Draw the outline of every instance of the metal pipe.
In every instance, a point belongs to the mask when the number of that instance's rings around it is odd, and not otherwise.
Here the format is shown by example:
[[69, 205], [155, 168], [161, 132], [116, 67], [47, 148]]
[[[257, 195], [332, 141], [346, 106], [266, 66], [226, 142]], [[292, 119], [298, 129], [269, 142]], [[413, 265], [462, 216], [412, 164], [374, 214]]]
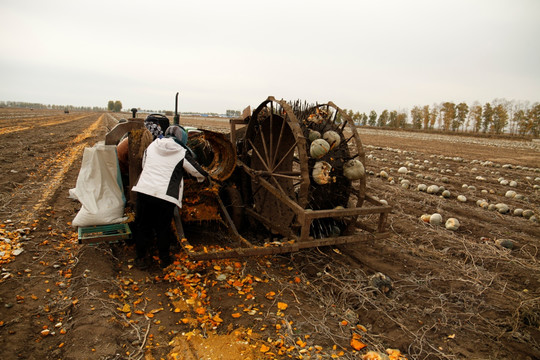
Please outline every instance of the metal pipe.
[[178, 106], [178, 97], [179, 93], [177, 91], [175, 99], [175, 112], [173, 120], [173, 124], [178, 125], [179, 125], [179, 121]]

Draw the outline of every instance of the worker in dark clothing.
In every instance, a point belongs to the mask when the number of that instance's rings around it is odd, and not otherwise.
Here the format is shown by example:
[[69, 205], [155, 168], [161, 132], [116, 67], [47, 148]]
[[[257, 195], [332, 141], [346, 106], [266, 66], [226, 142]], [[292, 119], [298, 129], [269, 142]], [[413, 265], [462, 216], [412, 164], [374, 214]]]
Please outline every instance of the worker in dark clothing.
[[208, 174], [195, 160], [186, 147], [187, 133], [181, 126], [173, 125], [166, 129], [163, 137], [155, 140], [149, 145], [144, 154], [142, 163], [143, 169], [137, 183], [131, 190], [138, 193], [136, 205], [135, 223], [138, 230], [135, 239], [137, 256], [135, 263], [140, 269], [148, 266], [147, 252], [148, 246], [155, 232], [157, 237], [157, 244], [161, 268], [167, 267], [172, 262], [169, 252], [171, 233], [171, 223], [176, 205], [182, 208], [182, 201], [185, 172], [196, 178], [198, 182], [208, 181]]

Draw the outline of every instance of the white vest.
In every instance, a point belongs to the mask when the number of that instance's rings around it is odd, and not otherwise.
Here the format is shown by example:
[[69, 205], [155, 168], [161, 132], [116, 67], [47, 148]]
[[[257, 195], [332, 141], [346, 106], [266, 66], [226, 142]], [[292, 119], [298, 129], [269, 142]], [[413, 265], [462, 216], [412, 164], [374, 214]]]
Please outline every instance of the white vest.
[[171, 138], [158, 138], [149, 145], [145, 152], [142, 163], [143, 169], [141, 174], [137, 183], [131, 190], [171, 202], [181, 207], [184, 183], [183, 178], [184, 171], [186, 171], [200, 182], [204, 180], [206, 174], [202, 174], [185, 158], [186, 154], [186, 150]]

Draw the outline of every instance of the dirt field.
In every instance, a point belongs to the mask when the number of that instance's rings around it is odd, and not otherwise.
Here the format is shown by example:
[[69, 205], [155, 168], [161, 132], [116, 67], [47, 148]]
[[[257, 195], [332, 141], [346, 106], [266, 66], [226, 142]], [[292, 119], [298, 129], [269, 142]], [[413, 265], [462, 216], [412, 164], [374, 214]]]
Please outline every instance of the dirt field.
[[[540, 359], [540, 224], [540, 164], [540, 144], [526, 142], [360, 129], [360, 135], [367, 156], [368, 194], [387, 201], [394, 208], [388, 220], [391, 237], [347, 247], [312, 249], [286, 255], [205, 262], [191, 262], [177, 249], [174, 265], [163, 271], [156, 266], [142, 272], [133, 266], [134, 248], [125, 244], [78, 245], [76, 230], [70, 225], [81, 204], [68, 198], [68, 190], [75, 187], [84, 148], [100, 141], [121, 115], [0, 108], [0, 358], [5, 359], [318, 359], [361, 359], [378, 351], [398, 360], [398, 353], [409, 359]], [[218, 224], [189, 229], [188, 236], [202, 240], [220, 240], [225, 232]], [[181, 119], [183, 124], [228, 132], [228, 121], [213, 119]], [[423, 214], [441, 213], [443, 225], [432, 225], [419, 219]], [[444, 186], [451, 194], [433, 193], [418, 190], [419, 184]], [[383, 289], [374, 280], [378, 272], [391, 279], [391, 284]], [[446, 230], [444, 221], [456, 217], [461, 225], [457, 231]], [[487, 209], [487, 205], [508, 204], [509, 212]], [[505, 196], [510, 189], [517, 195]], [[476, 204], [483, 199], [485, 208]], [[527, 210], [535, 214], [529, 220]]]

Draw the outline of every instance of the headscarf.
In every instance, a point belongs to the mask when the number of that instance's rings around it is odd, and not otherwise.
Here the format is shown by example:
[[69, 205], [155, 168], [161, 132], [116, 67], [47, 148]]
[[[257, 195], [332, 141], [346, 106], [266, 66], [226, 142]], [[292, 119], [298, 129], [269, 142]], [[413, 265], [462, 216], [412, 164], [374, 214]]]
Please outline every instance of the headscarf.
[[184, 128], [178, 125], [170, 125], [166, 130], [164, 136], [171, 136], [175, 138], [179, 143], [185, 147], [187, 143], [188, 137], [188, 135]]
[[163, 133], [162, 129], [158, 123], [150, 121], [145, 121], [144, 124], [147, 129], [152, 133], [154, 139], [159, 137], [163, 135]]

